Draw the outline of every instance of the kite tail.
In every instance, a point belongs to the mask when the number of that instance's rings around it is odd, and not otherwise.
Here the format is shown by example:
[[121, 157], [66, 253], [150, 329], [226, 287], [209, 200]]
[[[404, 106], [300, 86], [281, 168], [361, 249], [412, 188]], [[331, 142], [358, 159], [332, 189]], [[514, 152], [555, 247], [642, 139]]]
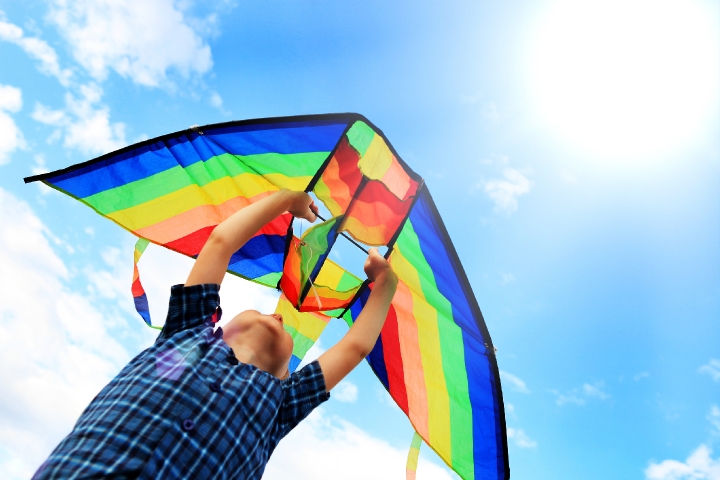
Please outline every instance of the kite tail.
[[418, 433], [414, 431], [413, 437], [408, 455], [406, 467], [406, 480], [415, 480], [420, 448], [422, 444], [422, 439]]
[[152, 325], [149, 309], [148, 299], [139, 277], [138, 262], [150, 242], [143, 238], [138, 238], [134, 251], [134, 263], [133, 280], [131, 289], [134, 299], [135, 307], [138, 313], [149, 327], [154, 328], [159, 328]]

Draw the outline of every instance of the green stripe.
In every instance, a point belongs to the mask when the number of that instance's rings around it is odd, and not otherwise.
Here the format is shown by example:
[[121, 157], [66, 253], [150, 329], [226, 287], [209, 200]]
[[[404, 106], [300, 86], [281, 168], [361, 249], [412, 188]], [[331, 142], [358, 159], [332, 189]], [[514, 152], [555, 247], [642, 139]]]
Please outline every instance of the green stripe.
[[315, 266], [319, 259], [328, 249], [328, 234], [335, 224], [341, 217], [335, 217], [316, 225], [307, 230], [302, 237], [301, 250], [301, 261], [300, 270], [301, 276], [300, 281], [301, 289], [306, 283], [310, 273], [314, 270]]
[[146, 249], [149, 244], [149, 240], [148, 240], [144, 238], [138, 238], [138, 239], [135, 246], [135, 250], [140, 251], [138, 252], [142, 255]]
[[254, 282], [275, 288], [277, 285], [282, 275], [282, 272], [272, 272], [267, 274], [266, 274], [256, 278], [252, 279]]
[[298, 357], [298, 358], [302, 359], [315, 342], [316, 341], [304, 335], [288, 324], [284, 324], [285, 330], [290, 334], [293, 339], [294, 344], [292, 353]]
[[[469, 394], [467, 372], [464, 355], [462, 332], [453, 319], [452, 305], [439, 291], [431, 268], [425, 259], [416, 233], [409, 218], [397, 240], [396, 246], [418, 272], [423, 295], [428, 303], [437, 310], [442, 366], [450, 401], [451, 462], [453, 469], [464, 478], [474, 478], [472, 411]], [[429, 256], [433, 252], [426, 252]]]
[[362, 155], [364, 155], [373, 139], [376, 134], [373, 129], [363, 122], [357, 120], [348, 131], [346, 135], [351, 146]]
[[346, 271], [345, 271], [342, 276], [335, 290], [339, 292], [346, 292], [356, 288], [360, 286], [363, 282], [363, 281]]
[[197, 162], [185, 168], [180, 165], [148, 177], [85, 197], [83, 200], [101, 213], [106, 215], [117, 211], [136, 206], [193, 184], [203, 186], [213, 181], [226, 177], [232, 177], [245, 173], [262, 175], [278, 173], [291, 177], [313, 176], [330, 152], [309, 152], [296, 154], [284, 154], [272, 153], [244, 156], [224, 154], [213, 157], [203, 162]]

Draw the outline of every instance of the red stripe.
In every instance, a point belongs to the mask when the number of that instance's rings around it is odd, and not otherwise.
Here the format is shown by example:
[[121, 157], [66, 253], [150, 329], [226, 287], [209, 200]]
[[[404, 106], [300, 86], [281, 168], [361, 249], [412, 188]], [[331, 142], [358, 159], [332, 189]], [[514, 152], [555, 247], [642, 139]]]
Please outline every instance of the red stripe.
[[409, 411], [408, 402], [402, 358], [400, 349], [398, 329], [397, 316], [394, 306], [391, 305], [382, 330], [381, 336], [384, 358], [388, 379], [390, 394], [407, 416]]
[[280, 282], [281, 289], [289, 301], [293, 306], [297, 307], [299, 296], [300, 280], [299, 276], [300, 268], [300, 262], [298, 250], [299, 244], [299, 239], [293, 236], [286, 260], [284, 265], [283, 272]]
[[142, 295], [145, 293], [144, 288], [143, 288], [139, 278], [134, 281], [132, 285], [131, 290], [133, 297], [137, 297]]
[[[216, 226], [208, 226], [194, 232], [179, 239], [166, 243], [165, 246], [171, 249], [190, 256], [198, 255]], [[279, 235], [283, 236], [286, 234], [292, 215], [288, 213], [284, 213], [262, 227], [254, 236], [270, 234], [271, 235]]]

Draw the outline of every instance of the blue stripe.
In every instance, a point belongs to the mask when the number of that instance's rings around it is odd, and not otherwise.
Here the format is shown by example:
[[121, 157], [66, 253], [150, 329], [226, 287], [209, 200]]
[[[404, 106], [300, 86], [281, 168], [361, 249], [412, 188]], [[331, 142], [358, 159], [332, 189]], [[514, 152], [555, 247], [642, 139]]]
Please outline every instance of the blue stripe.
[[298, 366], [301, 362], [300, 358], [293, 354], [291, 357], [288, 368], [289, 372], [292, 373], [296, 370]]
[[151, 325], [151, 320], [149, 310], [149, 306], [147, 296], [144, 292], [142, 295], [134, 298], [134, 304], [136, 309], [138, 313], [144, 320], [148, 325]]
[[76, 197], [82, 198], [162, 172], [179, 165], [185, 167], [224, 153], [247, 155], [270, 153], [290, 154], [333, 150], [345, 128], [346, 123], [308, 122], [297, 122], [293, 124], [276, 124], [239, 127], [226, 127], [209, 130], [202, 135], [192, 132], [183, 132], [172, 138], [154, 142], [98, 161], [81, 168], [45, 180]]
[[463, 330], [462, 334], [466, 367], [468, 378], [468, 387], [472, 413], [474, 475], [476, 479], [505, 479], [505, 474], [503, 452], [500, 414], [496, 395], [497, 387], [490, 362], [484, 351], [475, 339], [469, 336]]
[[453, 319], [461, 328], [468, 381], [469, 398], [472, 410], [473, 448], [475, 478], [505, 479], [504, 449], [502, 442], [502, 423], [498, 401], [498, 389], [486, 345], [477, 324], [483, 320], [474, 316], [470, 303], [474, 299], [467, 299], [460, 280], [460, 266], [455, 264], [448, 250], [453, 247], [444, 243], [440, 228], [430, 208], [428, 195], [422, 194], [414, 206], [409, 218], [418, 237], [422, 253], [432, 270], [438, 291], [451, 303]]
[[451, 258], [440, 234], [440, 228], [436, 225], [434, 217], [429, 208], [427, 195], [421, 195], [415, 204], [409, 216], [413, 228], [418, 237], [421, 250], [425, 259], [431, 268], [435, 278], [435, 282], [439, 291], [453, 306], [455, 323], [465, 332], [473, 336], [481, 345], [485, 344], [477, 325], [477, 320], [473, 314], [468, 300], [464, 292], [457, 273], [454, 268], [454, 263]]

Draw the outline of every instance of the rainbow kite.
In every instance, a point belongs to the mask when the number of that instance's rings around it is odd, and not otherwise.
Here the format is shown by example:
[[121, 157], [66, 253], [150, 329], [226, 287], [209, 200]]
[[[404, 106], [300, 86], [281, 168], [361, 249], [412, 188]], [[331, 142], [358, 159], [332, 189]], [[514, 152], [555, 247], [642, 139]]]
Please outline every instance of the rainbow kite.
[[[148, 241], [195, 258], [216, 225], [236, 211], [282, 188], [312, 192], [330, 213], [330, 217], [296, 237], [291, 214], [285, 213], [264, 226], [252, 239], [232, 256], [228, 272], [282, 291], [277, 310], [284, 315], [286, 327], [296, 341], [290, 368], [295, 369], [331, 318], [343, 318], [350, 326], [362, 309], [374, 284], [353, 274], [327, 257], [341, 234], [359, 244], [388, 247], [386, 255], [399, 278], [399, 285], [379, 340], [367, 359], [375, 374], [425, 442], [463, 479], [509, 479], [509, 469], [503, 400], [494, 347], [466, 275], [426, 185], [401, 159], [380, 130], [359, 114], [332, 114], [240, 121], [197, 127], [148, 140], [69, 168], [24, 179], [26, 183], [38, 180], [75, 198], [139, 237], [134, 260], [136, 264]], [[135, 267], [132, 289], [140, 315], [151, 325], [145, 294]]]

